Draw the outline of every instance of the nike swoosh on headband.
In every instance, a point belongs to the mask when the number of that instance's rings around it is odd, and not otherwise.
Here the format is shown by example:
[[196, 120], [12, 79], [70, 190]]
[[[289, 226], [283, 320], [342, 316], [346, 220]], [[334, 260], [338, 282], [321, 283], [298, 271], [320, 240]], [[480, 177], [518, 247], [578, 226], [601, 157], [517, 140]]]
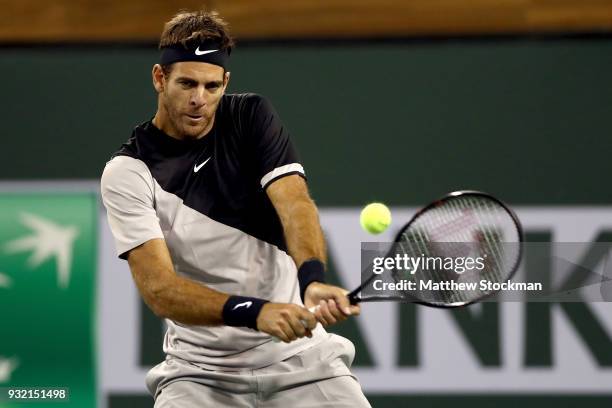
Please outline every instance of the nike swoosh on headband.
[[195, 54], [199, 56], [211, 53], [218, 51], [218, 49], [210, 50], [200, 51], [198, 46], [195, 51]]

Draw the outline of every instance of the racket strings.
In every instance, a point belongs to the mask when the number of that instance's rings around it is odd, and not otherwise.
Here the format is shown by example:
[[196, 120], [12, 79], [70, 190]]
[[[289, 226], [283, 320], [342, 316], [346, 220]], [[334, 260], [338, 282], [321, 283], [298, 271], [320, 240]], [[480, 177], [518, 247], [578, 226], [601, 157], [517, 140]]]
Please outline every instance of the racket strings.
[[[410, 273], [402, 273], [396, 270], [391, 274], [395, 280], [406, 279], [415, 281], [430, 280], [434, 282], [452, 281], [470, 283], [485, 279], [491, 282], [501, 282], [509, 278], [520, 258], [520, 250], [516, 244], [520, 242], [520, 233], [514, 219], [506, 208], [497, 202], [485, 196], [464, 195], [447, 199], [420, 214], [401, 235], [393, 251], [397, 254], [426, 259], [437, 258], [445, 259], [472, 258], [482, 258], [484, 267], [480, 270], [475, 269], [458, 272], [457, 268], [449, 270], [442, 267], [429, 268], [429, 263]], [[449, 289], [433, 291], [429, 290], [418, 290], [411, 292], [409, 296], [430, 303], [452, 304], [470, 302], [491, 292], [481, 289], [466, 291]]]
[[479, 274], [478, 278], [489, 278], [490, 281], [501, 282], [504, 278], [501, 273], [504, 269], [501, 263], [504, 251], [500, 246], [503, 236], [497, 229], [494, 230], [490, 225], [501, 225], [503, 221], [496, 210], [492, 205], [492, 203], [487, 201], [467, 200], [469, 205], [475, 208], [475, 213], [482, 231], [477, 232], [477, 238], [481, 243], [486, 243], [488, 251], [485, 249], [482, 255], [493, 255], [486, 258], [486, 262], [494, 262], [496, 267], [485, 268], [485, 273]]

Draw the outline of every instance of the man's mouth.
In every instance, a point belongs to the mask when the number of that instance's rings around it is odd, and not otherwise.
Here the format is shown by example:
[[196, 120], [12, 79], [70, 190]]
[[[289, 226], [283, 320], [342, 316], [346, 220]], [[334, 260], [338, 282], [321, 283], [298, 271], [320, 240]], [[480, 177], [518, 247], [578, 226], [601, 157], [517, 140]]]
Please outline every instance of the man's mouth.
[[198, 122], [204, 119], [204, 116], [202, 115], [198, 115], [188, 114], [186, 115], [190, 120]]

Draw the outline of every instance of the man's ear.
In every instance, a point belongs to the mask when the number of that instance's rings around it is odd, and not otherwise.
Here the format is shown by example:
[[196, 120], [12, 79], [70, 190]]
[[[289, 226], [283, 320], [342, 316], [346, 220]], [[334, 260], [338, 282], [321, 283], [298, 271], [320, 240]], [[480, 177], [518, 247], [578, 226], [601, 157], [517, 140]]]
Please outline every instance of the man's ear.
[[225, 92], [225, 88], [226, 89], [230, 79], [230, 72], [228, 71], [227, 73], [226, 71], [224, 77], [223, 92]]
[[155, 64], [153, 67], [152, 71], [152, 75], [153, 85], [156, 91], [159, 93], [163, 92], [165, 85], [165, 76], [163, 72], [162, 68], [160, 64]]

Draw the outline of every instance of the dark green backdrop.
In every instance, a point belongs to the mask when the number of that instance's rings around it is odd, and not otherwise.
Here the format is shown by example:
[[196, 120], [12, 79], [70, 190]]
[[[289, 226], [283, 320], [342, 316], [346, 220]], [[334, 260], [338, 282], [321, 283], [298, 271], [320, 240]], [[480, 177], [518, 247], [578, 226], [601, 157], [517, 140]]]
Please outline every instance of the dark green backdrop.
[[[450, 190], [467, 188], [487, 190], [514, 204], [612, 204], [612, 188], [608, 187], [608, 175], [612, 174], [612, 74], [612, 38], [608, 39], [544, 39], [427, 41], [396, 43], [253, 45], [238, 47], [232, 60], [231, 90], [259, 92], [270, 98], [290, 130], [304, 160], [314, 197], [321, 206], [356, 206], [375, 199], [394, 205], [420, 205]], [[0, 176], [2, 180], [43, 179], [97, 179], [109, 155], [129, 136], [132, 127], [154, 115], [156, 101], [149, 72], [157, 57], [154, 47], [79, 46], [69, 47], [4, 48], [0, 58], [2, 85]], [[453, 405], [470, 406], [576, 406], [601, 407], [610, 405], [610, 396], [499, 396], [493, 400], [483, 396], [379, 396], [370, 396], [374, 406], [440, 407]], [[160, 322], [144, 310], [140, 318], [143, 331], [152, 339], [141, 348], [143, 367], [159, 360]], [[110, 408], [151, 406], [149, 396], [109, 395]], [[368, 365], [367, 354], [361, 353], [360, 365]], [[354, 333], [347, 325], [339, 330]]]
[[[523, 39], [498, 41], [431, 41], [400, 43], [249, 45], [237, 48], [232, 61], [231, 91], [256, 91], [269, 97], [290, 129], [303, 157], [315, 197], [321, 205], [356, 205], [375, 199], [398, 205], [421, 204], [451, 189], [472, 188], [490, 191], [511, 202], [523, 204], [600, 204], [612, 202], [612, 191], [604, 180], [612, 173], [610, 154], [612, 125], [612, 39], [560, 39], [538, 40]], [[156, 101], [149, 74], [158, 54], [153, 47], [78, 46], [21, 49], [5, 48], [0, 57], [3, 102], [0, 113], [3, 125], [0, 179], [98, 178], [108, 155], [128, 137], [132, 126], [154, 115]]]

